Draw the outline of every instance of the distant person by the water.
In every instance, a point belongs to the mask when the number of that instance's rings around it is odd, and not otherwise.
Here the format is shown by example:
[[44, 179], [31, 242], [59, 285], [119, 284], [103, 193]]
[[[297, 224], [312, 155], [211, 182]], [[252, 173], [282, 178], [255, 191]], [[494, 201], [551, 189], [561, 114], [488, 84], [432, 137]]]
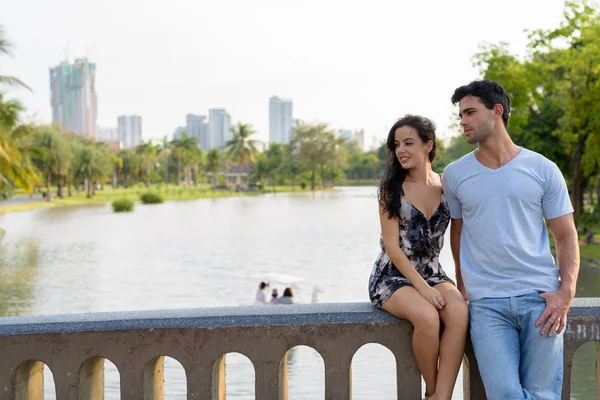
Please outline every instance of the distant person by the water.
[[278, 292], [276, 288], [273, 288], [272, 291], [271, 297], [270, 304], [274, 305], [279, 303], [278, 294]]
[[260, 282], [259, 287], [256, 294], [256, 302], [260, 304], [268, 304], [267, 298], [266, 295], [266, 289], [269, 285], [268, 284], [264, 282]]
[[289, 287], [285, 289], [283, 295], [279, 300], [278, 304], [293, 304], [293, 292], [291, 288]]

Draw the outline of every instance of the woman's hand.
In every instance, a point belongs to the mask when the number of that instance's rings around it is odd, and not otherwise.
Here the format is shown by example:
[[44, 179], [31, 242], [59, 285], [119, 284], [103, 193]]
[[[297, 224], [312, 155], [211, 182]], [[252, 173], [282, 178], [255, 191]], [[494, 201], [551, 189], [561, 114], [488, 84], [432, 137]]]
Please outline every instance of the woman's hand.
[[421, 295], [435, 307], [439, 310], [443, 309], [445, 303], [443, 297], [440, 292], [436, 289], [426, 284], [417, 289]]

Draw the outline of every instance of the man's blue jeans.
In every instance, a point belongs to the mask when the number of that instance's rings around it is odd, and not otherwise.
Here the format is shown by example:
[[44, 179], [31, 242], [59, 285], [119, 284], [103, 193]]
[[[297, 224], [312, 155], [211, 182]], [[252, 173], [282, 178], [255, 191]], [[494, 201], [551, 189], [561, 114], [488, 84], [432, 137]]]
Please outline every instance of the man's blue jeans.
[[502, 298], [486, 298], [470, 302], [469, 306], [471, 339], [488, 400], [516, 400], [520, 399], [557, 400], [561, 398], [563, 375], [563, 333], [550, 337], [540, 334], [543, 324], [537, 328], [535, 324], [547, 306], [545, 300], [537, 291], [525, 295]]

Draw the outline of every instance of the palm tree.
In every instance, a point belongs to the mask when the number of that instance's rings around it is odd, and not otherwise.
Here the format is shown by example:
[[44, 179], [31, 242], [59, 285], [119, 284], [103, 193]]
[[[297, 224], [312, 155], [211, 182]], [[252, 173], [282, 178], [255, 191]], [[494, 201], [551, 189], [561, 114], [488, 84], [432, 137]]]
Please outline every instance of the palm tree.
[[191, 167], [190, 152], [196, 151], [194, 150], [198, 148], [198, 143], [196, 138], [186, 136], [188, 135], [183, 131], [181, 139], [176, 139], [172, 142], [174, 150], [175, 155], [178, 161], [178, 185], [182, 184], [181, 183], [181, 172], [182, 164], [185, 160], [185, 165], [186, 169], [185, 174], [186, 175], [185, 180], [188, 185], [189, 183], [190, 176], [188, 173], [188, 167]]
[[84, 180], [87, 188], [87, 198], [92, 198], [92, 188], [94, 183], [106, 176], [107, 170], [110, 169], [110, 165], [106, 156], [105, 158], [100, 149], [92, 145], [87, 145], [82, 147], [80, 154], [80, 163], [77, 172], [78, 177]]
[[291, 180], [292, 190], [295, 191], [297, 177], [301, 174], [302, 170], [302, 165], [300, 161], [298, 145], [294, 137], [291, 142], [285, 145], [285, 153], [284, 170], [290, 179]]
[[206, 171], [211, 173], [211, 184], [213, 191], [216, 189], [216, 176], [221, 163], [221, 158], [218, 149], [210, 149], [207, 154], [207, 158]]
[[[261, 142], [257, 140], [250, 139], [250, 136], [256, 133], [250, 124], [239, 123], [232, 128], [233, 138], [226, 143], [225, 148], [228, 158], [233, 162], [238, 164], [241, 174], [241, 166], [249, 162], [254, 162], [256, 155], [258, 152], [258, 147]], [[240, 182], [240, 177], [238, 174], [238, 186]]]
[[41, 184], [37, 171], [30, 158], [26, 150], [28, 146], [23, 130], [10, 130], [4, 126], [0, 126], [0, 187], [10, 184], [14, 184], [24, 189], [29, 193], [33, 192], [35, 186]]
[[[26, 191], [31, 193], [36, 185], [40, 183], [38, 174], [35, 167], [31, 161], [32, 130], [27, 126], [23, 125], [19, 126], [20, 115], [23, 110], [23, 106], [17, 100], [5, 100], [3, 94], [0, 92], [0, 186], [4, 186], [10, 184], [14, 184], [25, 189]], [[10, 44], [4, 36], [4, 30], [0, 25], [0, 54], [10, 54]], [[13, 77], [5, 76], [0, 75], [0, 83], [27, 86], [17, 79]]]
[[[10, 48], [11, 50], [12, 44], [5, 38], [4, 30], [2, 26], [0, 26], [0, 54], [3, 53], [7, 55], [11, 55]], [[16, 86], [21, 86], [31, 90], [28, 86], [18, 79], [16, 77], [0, 75], [0, 84], [4, 84]]]
[[200, 167], [204, 164], [205, 160], [205, 155], [203, 151], [196, 146], [195, 146], [187, 151], [186, 160], [186, 166], [188, 177], [188, 185], [190, 181], [194, 181], [194, 186], [197, 186]]
[[265, 184], [265, 180], [269, 175], [270, 171], [269, 166], [269, 162], [266, 155], [263, 153], [259, 153], [256, 158], [252, 171], [253, 179], [260, 189], [264, 192]]
[[135, 154], [135, 152], [131, 149], [123, 149], [117, 154], [123, 161], [122, 175], [125, 187], [128, 187], [132, 179], [134, 179], [139, 175], [142, 168], [142, 161], [139, 155]]
[[3, 93], [0, 92], [0, 124], [10, 129], [15, 128], [19, 124], [20, 120], [20, 115], [24, 110], [23, 106], [19, 101], [15, 100], [5, 100]]
[[50, 188], [54, 180], [57, 184], [58, 191], [57, 195], [62, 198], [62, 193], [63, 179], [66, 178], [71, 160], [71, 149], [66, 139], [51, 126], [45, 126], [40, 128], [38, 135], [36, 135], [36, 146], [40, 151], [39, 157], [35, 157], [36, 164], [43, 173], [45, 178], [46, 186], [48, 193], [50, 193]]
[[71, 157], [71, 161], [68, 167], [66, 176], [68, 197], [72, 197], [72, 185], [76, 182], [77, 172], [80, 162], [80, 152], [82, 143], [79, 137], [75, 135], [67, 135], [66, 139], [68, 143]]
[[153, 145], [151, 140], [146, 141], [148, 142], [143, 142], [137, 146], [136, 150], [137, 154], [141, 155], [144, 161], [146, 169], [146, 185], [149, 189], [151, 186], [150, 178], [151, 172], [151, 168], [155, 161], [156, 160], [157, 150], [156, 146]]
[[169, 172], [169, 155], [171, 151], [172, 147], [171, 143], [168, 141], [167, 136], [164, 136], [161, 142], [160, 146], [159, 153], [164, 159], [164, 164], [165, 174], [164, 179], [166, 191], [168, 192]]
[[285, 156], [285, 148], [283, 144], [277, 143], [271, 143], [268, 150], [265, 153], [266, 158], [267, 160], [268, 174], [271, 179], [271, 182], [274, 193], [276, 190], [276, 186], [277, 180], [281, 174], [282, 170], [284, 166]]
[[118, 187], [118, 176], [119, 172], [123, 169], [123, 159], [117, 155], [113, 153], [110, 157], [111, 164], [113, 165], [112, 181], [112, 185], [113, 189], [117, 189]]

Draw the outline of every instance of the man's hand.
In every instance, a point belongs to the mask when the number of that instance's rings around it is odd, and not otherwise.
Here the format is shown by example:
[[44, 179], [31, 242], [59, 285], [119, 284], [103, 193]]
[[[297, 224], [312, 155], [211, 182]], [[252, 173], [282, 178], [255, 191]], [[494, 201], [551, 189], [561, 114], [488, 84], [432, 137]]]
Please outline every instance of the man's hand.
[[566, 323], [566, 319], [573, 297], [572, 295], [567, 292], [559, 290], [558, 291], [543, 293], [541, 295], [546, 301], [546, 309], [536, 323], [536, 328], [544, 324], [544, 325], [540, 333], [543, 335], [553, 336], [555, 332], [558, 334], [564, 329]]

